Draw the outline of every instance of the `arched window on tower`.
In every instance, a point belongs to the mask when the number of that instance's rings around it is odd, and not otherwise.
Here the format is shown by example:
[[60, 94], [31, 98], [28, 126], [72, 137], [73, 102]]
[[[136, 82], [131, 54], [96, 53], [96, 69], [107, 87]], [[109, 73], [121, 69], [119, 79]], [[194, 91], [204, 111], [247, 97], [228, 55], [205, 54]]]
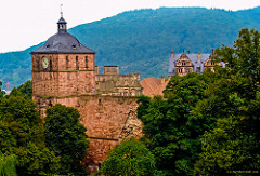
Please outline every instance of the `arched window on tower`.
[[69, 62], [68, 56], [66, 56], [66, 70], [68, 70], [68, 66]]
[[86, 63], [86, 68], [88, 68], [88, 56], [85, 57]]
[[50, 59], [50, 71], [54, 70], [53, 69], [52, 64], [52, 59]]
[[37, 70], [40, 70], [40, 61], [38, 57], [36, 60], [36, 66]]
[[76, 70], [79, 70], [79, 67], [78, 56], [76, 56]]

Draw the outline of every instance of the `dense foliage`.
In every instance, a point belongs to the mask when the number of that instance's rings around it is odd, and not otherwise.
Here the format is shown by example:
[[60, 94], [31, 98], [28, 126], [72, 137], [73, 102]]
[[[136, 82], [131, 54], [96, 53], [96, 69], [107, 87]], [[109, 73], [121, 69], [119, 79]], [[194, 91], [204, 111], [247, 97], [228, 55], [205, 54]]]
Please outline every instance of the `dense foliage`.
[[[143, 111], [142, 116], [140, 117], [144, 124], [145, 139], [148, 146], [155, 155], [158, 169], [162, 170], [166, 174], [170, 175], [174, 173], [192, 175], [193, 171], [193, 164], [196, 160], [200, 151], [200, 146], [199, 137], [205, 133], [203, 132], [211, 129], [214, 125], [215, 119], [203, 118], [199, 118], [190, 112], [194, 109], [198, 101], [207, 97], [206, 92], [210, 82], [213, 81], [206, 75], [199, 75], [196, 73], [192, 73], [184, 77], [174, 76], [169, 83], [165, 92], [166, 100], [159, 96], [155, 97], [148, 102], [146, 97], [141, 97], [140, 100], [142, 104], [139, 109]], [[148, 106], [147, 108], [143, 109], [143, 107]]]
[[154, 156], [146, 147], [146, 146], [139, 141], [135, 139], [128, 139], [130, 140], [122, 141], [120, 145], [116, 147], [112, 150], [109, 153], [106, 160], [104, 162], [101, 171], [104, 175], [126, 176], [141, 176], [148, 175], [146, 176], [156, 175], [155, 164], [155, 160]]
[[85, 171], [80, 164], [85, 152], [88, 147], [88, 142], [85, 135], [86, 129], [79, 122], [79, 114], [77, 110], [73, 108], [67, 108], [58, 104], [48, 110], [48, 116], [45, 120], [44, 124], [35, 105], [31, 99], [31, 81], [28, 81], [12, 90], [11, 94], [0, 98], [0, 175], [15, 175], [15, 171], [19, 175], [69, 175], [86, 175]]
[[27, 99], [22, 96], [17, 96], [11, 95], [0, 99], [0, 148], [1, 152], [7, 155], [11, 154], [15, 154], [17, 156], [16, 163], [16, 170], [19, 175], [40, 175], [52, 173], [55, 173], [56, 169], [59, 169], [58, 162], [59, 158], [56, 158], [54, 152], [45, 147], [44, 142], [44, 135], [43, 124], [35, 105], [30, 99]]
[[[259, 144], [260, 138], [259, 132], [260, 118], [259, 112], [260, 112], [260, 42], [260, 31], [244, 29], [239, 32], [239, 38], [236, 40], [233, 48], [229, 48], [224, 45], [221, 49], [217, 51], [219, 58], [228, 63], [226, 69], [229, 70], [228, 74], [223, 75], [224, 79], [221, 84], [214, 84], [209, 90], [211, 96], [200, 103], [196, 110], [198, 113], [207, 118], [218, 117], [218, 128], [205, 133], [204, 137], [202, 139], [202, 151], [196, 164], [195, 171], [196, 174], [222, 175], [228, 172], [237, 171], [259, 171], [260, 167], [260, 148]], [[214, 111], [209, 111], [209, 109], [214, 109]], [[207, 106], [207, 110], [203, 108]]]
[[14, 154], [10, 155], [7, 155], [3, 154], [0, 150], [0, 175], [3, 176], [16, 176], [15, 164], [16, 160], [16, 156]]
[[32, 84], [31, 80], [26, 81], [24, 84], [18, 86], [17, 89], [15, 86], [13, 89], [10, 94], [12, 95], [19, 96], [17, 95], [21, 96], [25, 96], [23, 97], [31, 99], [32, 95]]
[[80, 114], [76, 109], [67, 107], [60, 105], [55, 105], [47, 110], [47, 117], [44, 119], [45, 121], [44, 125], [45, 129], [45, 142], [47, 147], [54, 151], [56, 155], [61, 157], [61, 169], [57, 173], [64, 175], [70, 174], [75, 175], [86, 175], [86, 172], [80, 162], [83, 159], [84, 155], [87, 151], [89, 144], [86, 133], [87, 129], [83, 125], [79, 123]]
[[2, 82], [0, 80], [0, 98], [3, 98], [4, 94], [5, 94], [4, 91], [1, 90], [1, 88]]
[[[183, 49], [193, 52], [210, 52], [212, 48], [219, 48], [223, 43], [230, 46], [236, 38], [238, 30], [245, 27], [252, 28], [260, 28], [260, 8], [251, 9], [246, 11], [229, 12], [221, 10], [209, 10], [201, 8], [162, 8], [155, 10], [144, 10], [125, 12], [115, 16], [103, 19], [94, 23], [80, 25], [74, 28], [69, 30], [71, 34], [76, 36], [81, 42], [96, 52], [96, 65], [116, 64], [120, 66], [120, 72], [140, 72], [142, 78], [151, 77], [167, 76], [168, 60], [169, 52], [173, 49], [175, 53], [182, 52]], [[16, 86], [30, 79], [31, 63], [30, 52], [37, 49], [38, 45], [21, 52], [13, 52], [0, 54], [0, 77], [4, 85], [3, 89], [7, 90], [5, 82], [11, 81], [10, 87]], [[46, 39], [50, 37], [45, 35]]]
[[246, 173], [259, 172], [260, 166], [259, 140], [260, 110], [260, 34], [258, 30], [254, 30], [243, 29], [239, 32], [239, 36], [232, 48], [224, 46], [216, 51], [218, 59], [226, 63], [225, 68], [215, 67], [214, 73], [207, 69], [202, 76], [195, 73], [191, 73], [184, 77], [180, 77], [176, 76], [172, 77], [166, 89], [164, 98], [157, 96], [153, 98], [140, 97], [139, 101], [143, 104], [138, 108], [140, 113], [139, 118], [144, 122], [144, 131], [145, 135], [143, 139], [156, 158], [156, 165], [164, 174], [169, 175], [181, 174], [184, 175], [223, 175], [240, 171]]

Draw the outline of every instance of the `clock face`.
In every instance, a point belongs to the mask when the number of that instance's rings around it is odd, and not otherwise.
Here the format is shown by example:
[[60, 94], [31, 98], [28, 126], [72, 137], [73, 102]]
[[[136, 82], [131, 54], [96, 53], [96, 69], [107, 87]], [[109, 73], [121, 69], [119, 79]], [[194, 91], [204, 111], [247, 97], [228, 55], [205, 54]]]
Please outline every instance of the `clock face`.
[[47, 68], [49, 64], [49, 61], [47, 57], [43, 57], [42, 60], [42, 64], [43, 68]]

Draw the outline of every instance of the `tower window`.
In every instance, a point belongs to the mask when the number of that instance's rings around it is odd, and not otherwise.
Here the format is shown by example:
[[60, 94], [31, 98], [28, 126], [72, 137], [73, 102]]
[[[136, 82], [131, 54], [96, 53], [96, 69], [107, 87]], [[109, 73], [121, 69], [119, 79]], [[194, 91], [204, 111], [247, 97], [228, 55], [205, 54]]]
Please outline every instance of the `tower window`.
[[76, 56], [76, 70], [79, 70], [79, 67], [78, 56]]
[[40, 62], [38, 58], [36, 60], [36, 64], [37, 70], [40, 70]]
[[66, 56], [66, 70], [68, 70], [68, 66], [69, 62], [68, 56]]
[[52, 59], [50, 59], [50, 71], [52, 71]]
[[88, 56], [85, 57], [86, 63], [86, 68], [88, 68]]

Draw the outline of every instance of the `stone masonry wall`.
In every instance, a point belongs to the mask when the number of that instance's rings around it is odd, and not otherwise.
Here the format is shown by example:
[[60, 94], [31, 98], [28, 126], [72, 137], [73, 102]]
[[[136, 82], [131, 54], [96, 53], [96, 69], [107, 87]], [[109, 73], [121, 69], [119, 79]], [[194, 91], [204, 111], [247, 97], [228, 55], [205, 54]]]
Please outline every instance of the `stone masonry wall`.
[[[88, 95], [90, 96], [80, 96], [57, 98], [50, 98], [48, 99], [34, 96], [33, 99], [38, 102], [40, 102], [38, 108], [44, 110], [51, 101], [51, 105], [60, 104], [70, 107], [74, 107], [80, 112], [81, 118], [81, 122], [87, 129], [87, 134], [89, 138], [90, 142], [90, 146], [83, 162], [84, 166], [88, 166], [88, 171], [91, 173], [97, 171], [104, 160], [108, 151], [114, 147], [119, 144], [120, 140], [130, 137], [140, 137], [142, 134], [142, 124], [140, 120], [136, 116], [136, 112], [138, 105], [136, 102], [137, 97], [108, 96], [107, 96]], [[44, 112], [42, 112], [42, 116], [44, 116]]]
[[[32, 95], [49, 96], [58, 96], [79, 95], [94, 94], [95, 79], [94, 56], [93, 54], [48, 54], [44, 55], [32, 55]], [[42, 57], [47, 57], [49, 61], [49, 66], [45, 70], [42, 66]]]

